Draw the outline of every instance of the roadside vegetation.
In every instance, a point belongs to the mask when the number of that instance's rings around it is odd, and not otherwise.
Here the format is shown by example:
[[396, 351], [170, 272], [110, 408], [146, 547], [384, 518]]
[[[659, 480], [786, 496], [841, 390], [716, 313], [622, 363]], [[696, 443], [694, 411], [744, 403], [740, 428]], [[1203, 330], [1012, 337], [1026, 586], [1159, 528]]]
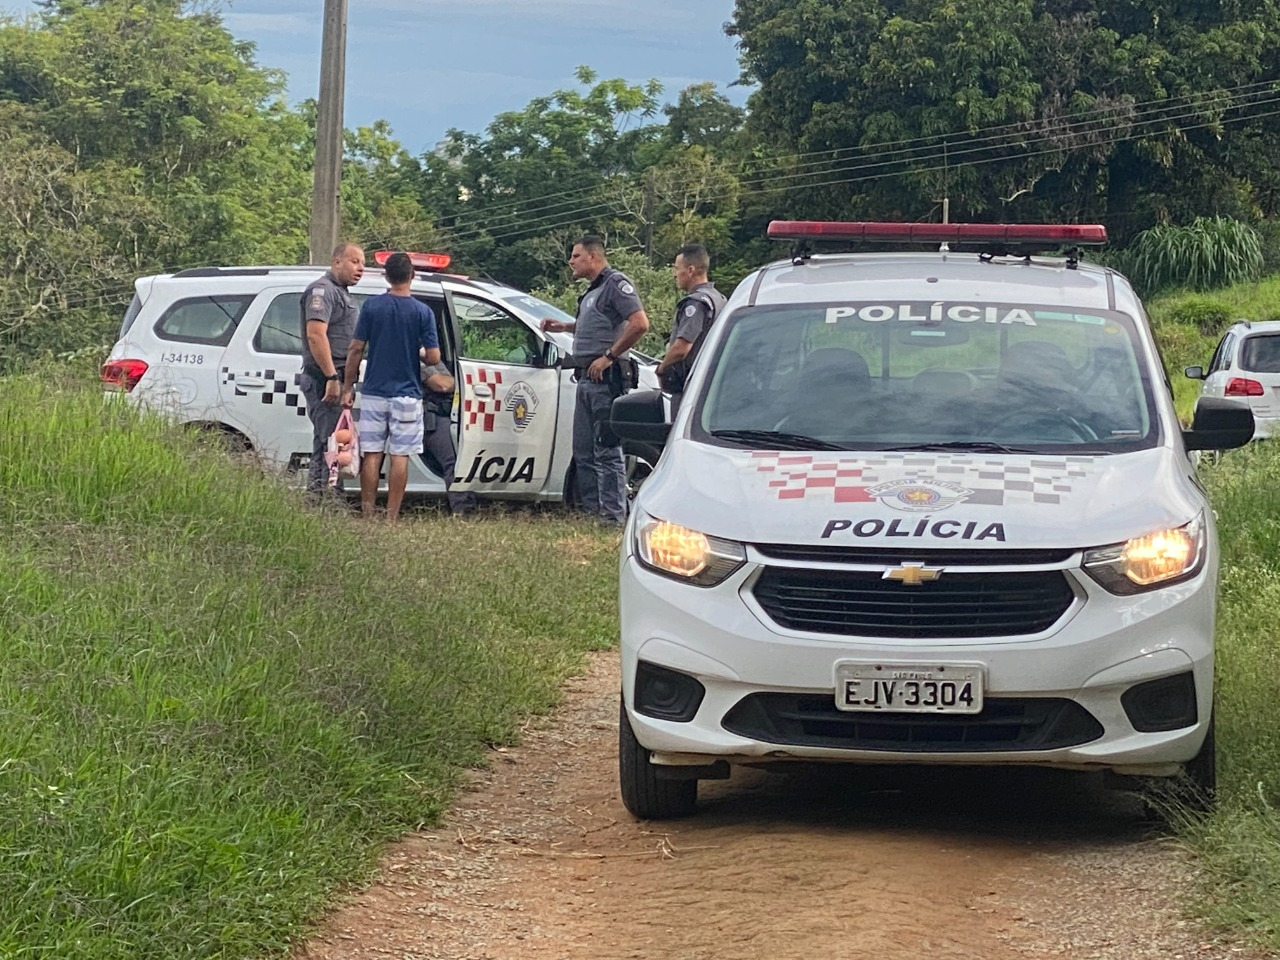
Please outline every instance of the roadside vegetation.
[[397, 529], [355, 523], [343, 513], [301, 509], [298, 494], [168, 426], [45, 371], [41, 377], [0, 378], [0, 636], [0, 957], [48, 956], [68, 960], [259, 956], [281, 951], [338, 888], [366, 876], [381, 841], [439, 816], [464, 770], [480, 763], [491, 745], [512, 743], [529, 715], [548, 709], [585, 651], [613, 643], [615, 540], [555, 513], [505, 513], [499, 521], [462, 522], [431, 514]]

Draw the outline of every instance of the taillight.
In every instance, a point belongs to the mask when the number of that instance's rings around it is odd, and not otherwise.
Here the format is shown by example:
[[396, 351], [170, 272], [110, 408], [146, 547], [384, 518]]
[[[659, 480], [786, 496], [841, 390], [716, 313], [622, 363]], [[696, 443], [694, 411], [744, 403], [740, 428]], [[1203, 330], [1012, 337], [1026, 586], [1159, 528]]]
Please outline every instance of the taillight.
[[137, 359], [108, 360], [101, 369], [101, 378], [104, 383], [129, 393], [139, 382], [148, 369], [148, 365], [145, 361]]
[[1225, 389], [1225, 396], [1245, 397], [1264, 396], [1264, 388], [1260, 382], [1246, 378], [1234, 377], [1228, 380]]

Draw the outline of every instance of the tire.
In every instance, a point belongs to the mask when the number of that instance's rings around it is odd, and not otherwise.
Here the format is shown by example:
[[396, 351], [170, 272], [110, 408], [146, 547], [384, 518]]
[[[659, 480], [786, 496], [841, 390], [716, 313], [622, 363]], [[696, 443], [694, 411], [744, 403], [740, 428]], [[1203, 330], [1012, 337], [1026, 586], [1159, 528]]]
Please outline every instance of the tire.
[[1216, 741], [1214, 716], [1211, 714], [1207, 733], [1203, 744], [1196, 756], [1185, 765], [1181, 786], [1185, 805], [1195, 810], [1204, 811], [1212, 809], [1216, 800]]
[[620, 696], [619, 707], [619, 779], [623, 804], [632, 815], [640, 819], [658, 820], [685, 817], [694, 813], [696, 808], [697, 779], [667, 780], [658, 778], [655, 766], [650, 763], [650, 752], [639, 744], [631, 727], [624, 702]]

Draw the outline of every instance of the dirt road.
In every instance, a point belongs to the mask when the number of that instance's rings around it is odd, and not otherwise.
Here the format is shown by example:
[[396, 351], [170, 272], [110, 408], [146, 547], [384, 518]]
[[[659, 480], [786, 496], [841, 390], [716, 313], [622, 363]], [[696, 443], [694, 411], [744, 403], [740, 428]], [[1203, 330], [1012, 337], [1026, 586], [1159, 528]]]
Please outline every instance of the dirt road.
[[958, 771], [805, 769], [784, 776], [752, 771], [700, 787], [701, 814], [685, 822], [637, 823], [623, 810], [616, 787], [617, 657], [602, 654], [573, 682], [559, 712], [530, 730], [522, 747], [496, 753], [491, 770], [477, 775], [444, 826], [394, 844], [383, 861], [382, 880], [333, 913], [320, 933], [296, 952], [296, 960], [561, 960], [633, 958], [672, 960], [766, 960], [872, 958], [879, 960], [1036, 960], [1050, 956], [1110, 960], [1259, 958], [1264, 955], [1211, 939], [1181, 918], [1180, 905], [1190, 888], [1189, 862], [1174, 842], [1151, 831], [1135, 802], [1086, 779], [1047, 772], [981, 773]]

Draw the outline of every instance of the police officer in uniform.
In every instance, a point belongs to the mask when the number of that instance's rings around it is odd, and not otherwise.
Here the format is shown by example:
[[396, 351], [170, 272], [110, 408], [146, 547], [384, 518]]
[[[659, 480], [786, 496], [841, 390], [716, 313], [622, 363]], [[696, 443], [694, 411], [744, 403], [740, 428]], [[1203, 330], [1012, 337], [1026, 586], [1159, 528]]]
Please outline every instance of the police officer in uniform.
[[655, 371], [664, 390], [671, 394], [672, 418], [678, 411], [688, 374], [705, 335], [727, 300], [708, 279], [709, 256], [705, 247], [698, 243], [688, 243], [680, 249], [674, 260], [673, 271], [676, 285], [685, 294], [677, 304], [675, 318], [665, 354]]
[[330, 268], [323, 276], [307, 287], [301, 299], [302, 351], [303, 367], [300, 384], [313, 430], [313, 443], [306, 488], [309, 493], [320, 494], [327, 488], [327, 469], [324, 458], [328, 440], [335, 429], [342, 409], [341, 402], [345, 360], [358, 315], [358, 309], [348, 289], [362, 278], [365, 254], [359, 245], [344, 243], [334, 249]]
[[572, 351], [576, 358], [594, 358], [580, 375], [577, 385], [572, 444], [581, 509], [609, 524], [622, 525], [626, 515], [626, 490], [625, 463], [621, 445], [611, 431], [602, 437], [601, 428], [609, 419], [613, 399], [618, 395], [617, 378], [619, 371], [609, 372], [619, 359], [640, 340], [650, 324], [632, 281], [607, 263], [603, 239], [590, 234], [575, 243], [568, 263], [575, 278], [587, 280], [589, 285], [579, 298], [576, 322], [571, 323], [549, 319], [542, 320], [544, 332], [571, 331], [574, 335]]

